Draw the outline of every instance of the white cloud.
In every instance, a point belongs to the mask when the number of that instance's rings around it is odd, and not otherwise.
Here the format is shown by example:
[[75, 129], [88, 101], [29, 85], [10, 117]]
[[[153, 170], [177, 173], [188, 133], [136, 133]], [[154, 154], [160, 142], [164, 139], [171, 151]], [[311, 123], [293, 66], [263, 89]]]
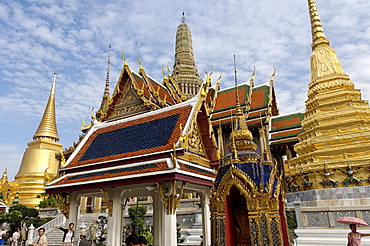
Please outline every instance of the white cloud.
[[[124, 47], [124, 54], [132, 70], [138, 71], [137, 55], [140, 51], [142, 64], [149, 75], [160, 81], [163, 77], [161, 70], [162, 64], [173, 66], [176, 30], [181, 21], [181, 13], [185, 11], [186, 23], [191, 27], [195, 60], [202, 78], [205, 70], [210, 71], [212, 65], [215, 71], [214, 80], [218, 77], [219, 69], [223, 70], [222, 87], [228, 87], [234, 84], [233, 55], [237, 57], [238, 78], [239, 82], [248, 80], [253, 70], [252, 65], [257, 66], [256, 85], [265, 83], [272, 74], [273, 66], [278, 67], [275, 79], [276, 93], [281, 113], [294, 112], [303, 108], [309, 81], [309, 57], [311, 50], [311, 33], [307, 5], [306, 1], [271, 1], [265, 0], [249, 1], [201, 1], [191, 0], [171, 1], [167, 0], [155, 1], [63, 1], [35, 0], [26, 2], [10, 1], [0, 3], [0, 33], [0, 109], [4, 116], [0, 118], [3, 128], [0, 133], [1, 138], [10, 139], [12, 145], [23, 146], [17, 154], [22, 155], [26, 142], [31, 140], [43, 112], [49, 93], [53, 72], [57, 72], [57, 91], [56, 98], [58, 129], [62, 142], [67, 147], [78, 138], [81, 119], [89, 120], [91, 107], [98, 108], [103, 93], [106, 73], [108, 44], [112, 43], [111, 58], [111, 87], [113, 89], [122, 67], [121, 51]], [[365, 99], [370, 99], [369, 43], [370, 39], [369, 16], [370, 2], [361, 0], [316, 0], [326, 35], [337, 52], [344, 69], [362, 92]], [[14, 128], [18, 124], [24, 124], [23, 137], [13, 136], [17, 132], [6, 130]], [[21, 157], [12, 161], [9, 165], [18, 165]]]

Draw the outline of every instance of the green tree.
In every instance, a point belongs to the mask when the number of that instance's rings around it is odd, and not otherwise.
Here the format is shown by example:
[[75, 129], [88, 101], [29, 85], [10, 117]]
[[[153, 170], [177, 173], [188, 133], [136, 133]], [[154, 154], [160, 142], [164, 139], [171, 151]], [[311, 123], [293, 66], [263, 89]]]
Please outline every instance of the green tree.
[[135, 230], [134, 232], [139, 236], [143, 236], [147, 238], [148, 245], [152, 245], [153, 241], [153, 237], [151, 232], [150, 231], [150, 226], [145, 226], [145, 216], [147, 212], [147, 208], [144, 206], [133, 206], [128, 209], [129, 217], [131, 225]]
[[11, 212], [15, 210], [20, 211], [22, 215], [26, 217], [27, 212], [27, 208], [26, 206], [21, 204], [16, 204], [18, 205], [12, 206], [9, 210], [9, 212]]
[[33, 218], [37, 218], [38, 216], [38, 212], [36, 209], [32, 208], [27, 208], [26, 206], [19, 204], [16, 205], [11, 207], [8, 214], [4, 213], [0, 213], [0, 222], [7, 222], [11, 229], [12, 233], [15, 229], [20, 227], [22, 221], [28, 219]]
[[46, 193], [42, 193], [36, 196], [38, 198], [43, 198], [43, 199], [39, 204], [39, 208], [53, 208], [57, 207], [57, 206], [55, 198]]

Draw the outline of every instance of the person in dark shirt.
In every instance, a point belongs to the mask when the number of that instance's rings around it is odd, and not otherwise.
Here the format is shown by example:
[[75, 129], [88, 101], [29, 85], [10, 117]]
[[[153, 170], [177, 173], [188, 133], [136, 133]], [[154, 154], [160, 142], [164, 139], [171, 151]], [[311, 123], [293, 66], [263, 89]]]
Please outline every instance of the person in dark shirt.
[[143, 236], [139, 236], [139, 245], [142, 246], [147, 246], [147, 241], [145, 237]]
[[125, 242], [127, 246], [137, 246], [141, 245], [139, 243], [139, 238], [136, 234], [132, 234], [130, 235], [126, 238]]
[[87, 234], [86, 231], [81, 231], [80, 238], [79, 246], [91, 246], [91, 245], [87, 239], [86, 238]]

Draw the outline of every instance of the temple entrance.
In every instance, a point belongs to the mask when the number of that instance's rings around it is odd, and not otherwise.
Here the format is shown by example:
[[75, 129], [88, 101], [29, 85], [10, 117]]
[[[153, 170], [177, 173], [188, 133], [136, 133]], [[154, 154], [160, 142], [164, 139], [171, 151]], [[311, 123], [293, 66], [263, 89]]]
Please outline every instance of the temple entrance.
[[226, 199], [226, 231], [227, 245], [236, 246], [247, 246], [251, 245], [250, 228], [249, 224], [248, 211], [246, 200], [244, 196], [240, 194], [239, 190], [234, 186], [230, 190], [229, 194]]

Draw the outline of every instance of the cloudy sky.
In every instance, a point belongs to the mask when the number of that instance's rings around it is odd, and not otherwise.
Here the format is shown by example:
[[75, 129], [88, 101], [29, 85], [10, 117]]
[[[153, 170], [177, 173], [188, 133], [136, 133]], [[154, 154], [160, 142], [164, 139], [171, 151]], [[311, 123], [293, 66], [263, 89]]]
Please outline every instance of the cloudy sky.
[[[185, 11], [186, 23], [191, 27], [195, 59], [200, 73], [204, 78], [204, 71], [210, 71], [212, 65], [216, 71], [223, 70], [222, 88], [231, 86], [233, 82], [233, 54], [237, 56], [238, 82], [248, 81], [254, 64], [257, 68], [256, 85], [267, 82], [273, 71], [273, 66], [278, 67], [275, 82], [279, 110], [283, 114], [304, 109], [309, 79], [309, 61], [311, 38], [307, 0], [220, 0], [216, 1], [176, 0], [160, 0], [114, 1], [110, 0], [80, 1], [67, 0], [61, 1], [44, 0], [14, 1], [0, 0], [0, 110], [3, 115], [0, 119], [0, 173], [7, 167], [10, 179], [14, 179], [24, 152], [38, 126], [47, 101], [54, 71], [58, 74], [56, 91], [57, 123], [61, 143], [68, 147], [78, 140], [82, 118], [89, 122], [91, 107], [99, 107], [104, 88], [107, 65], [108, 44], [112, 44], [111, 57], [111, 87], [113, 88], [123, 64], [121, 57], [122, 47], [131, 70], [138, 71], [137, 55], [140, 51], [142, 64], [148, 74], [161, 82], [161, 64], [173, 64], [176, 28], [181, 22], [181, 13]], [[349, 74], [358, 89], [362, 90], [364, 99], [370, 99], [370, 47], [370, 0], [316, 0], [325, 33], [336, 51], [345, 72]], [[216, 72], [214, 80], [219, 76]]]

